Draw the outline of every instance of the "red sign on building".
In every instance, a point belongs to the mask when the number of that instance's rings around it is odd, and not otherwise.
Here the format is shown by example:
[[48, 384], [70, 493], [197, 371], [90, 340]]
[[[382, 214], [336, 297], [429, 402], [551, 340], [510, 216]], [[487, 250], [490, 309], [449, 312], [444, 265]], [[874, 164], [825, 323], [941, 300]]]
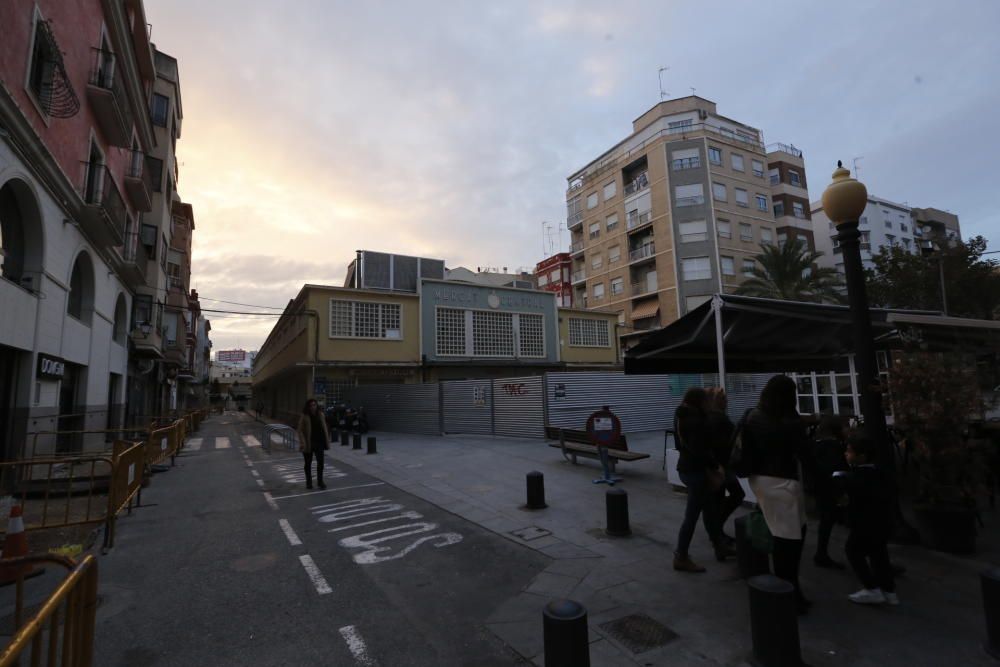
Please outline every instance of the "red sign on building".
[[216, 361], [221, 362], [229, 362], [238, 363], [246, 360], [246, 351], [241, 349], [236, 350], [221, 350], [216, 353]]

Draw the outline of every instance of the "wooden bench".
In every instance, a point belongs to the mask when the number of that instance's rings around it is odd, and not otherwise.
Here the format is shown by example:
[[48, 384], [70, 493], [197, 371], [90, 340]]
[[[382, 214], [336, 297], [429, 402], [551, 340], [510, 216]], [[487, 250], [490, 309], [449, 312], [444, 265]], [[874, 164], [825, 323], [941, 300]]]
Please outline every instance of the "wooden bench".
[[[578, 457], [600, 460], [599, 448], [590, 442], [586, 432], [546, 427], [546, 437], [558, 440], [558, 442], [548, 443], [550, 447], [559, 448], [566, 460], [571, 461], [575, 466]], [[636, 461], [651, 457], [648, 453], [632, 452], [619, 448], [607, 447], [611, 474], [615, 472], [615, 467], [618, 461]], [[626, 445], [625, 436], [621, 436], [622, 445]]]

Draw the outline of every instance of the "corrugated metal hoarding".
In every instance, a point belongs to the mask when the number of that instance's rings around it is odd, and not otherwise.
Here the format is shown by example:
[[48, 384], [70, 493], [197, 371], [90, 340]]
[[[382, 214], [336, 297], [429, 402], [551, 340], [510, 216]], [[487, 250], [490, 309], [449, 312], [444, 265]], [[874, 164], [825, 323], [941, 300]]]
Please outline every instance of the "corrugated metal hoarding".
[[539, 376], [530, 377], [497, 379], [493, 381], [494, 413], [494, 431], [496, 435], [519, 437], [544, 437], [545, 415], [545, 403], [544, 380]]
[[356, 386], [345, 391], [345, 396], [355, 407], [365, 407], [368, 416], [370, 427], [375, 430], [434, 435], [441, 434], [439, 389], [437, 384], [377, 384]]
[[442, 388], [443, 428], [445, 433], [484, 434], [489, 435], [493, 433], [492, 401], [493, 392], [491, 379], [477, 380], [447, 381], [441, 383]]

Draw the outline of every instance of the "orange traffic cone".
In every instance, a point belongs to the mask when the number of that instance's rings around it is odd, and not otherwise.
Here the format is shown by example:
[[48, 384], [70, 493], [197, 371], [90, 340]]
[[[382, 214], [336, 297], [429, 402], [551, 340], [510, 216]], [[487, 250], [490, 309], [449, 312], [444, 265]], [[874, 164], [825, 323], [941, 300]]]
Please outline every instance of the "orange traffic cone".
[[[22, 507], [14, 503], [11, 508], [7, 531], [3, 546], [1, 558], [5, 560], [28, 555], [28, 545], [22, 515]], [[15, 565], [0, 565], [0, 585], [6, 585], [13, 582], [20, 576], [28, 577], [34, 574], [34, 566], [30, 564]]]

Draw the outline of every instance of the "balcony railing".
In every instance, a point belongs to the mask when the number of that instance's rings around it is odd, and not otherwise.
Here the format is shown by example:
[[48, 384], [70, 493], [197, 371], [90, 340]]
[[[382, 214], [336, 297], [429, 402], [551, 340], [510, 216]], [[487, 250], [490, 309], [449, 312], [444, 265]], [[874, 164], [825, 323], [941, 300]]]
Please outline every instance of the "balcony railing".
[[571, 243], [570, 250], [571, 253], [574, 254], [584, 251], [584, 241], [581, 240]]
[[696, 195], [698, 196], [680, 197], [675, 199], [675, 205], [678, 207], [682, 207], [700, 205], [704, 204], [705, 200], [704, 195]]
[[654, 243], [645, 244], [629, 252], [629, 258], [630, 262], [633, 262], [645, 259], [651, 257], [654, 253]]
[[126, 172], [125, 185], [128, 195], [136, 209], [140, 211], [150, 211], [152, 200], [152, 181], [150, 172], [146, 165], [145, 155], [141, 151], [133, 150], [130, 154], [130, 158]]
[[627, 222], [627, 229], [630, 230], [636, 229], [645, 225], [651, 221], [651, 213], [648, 211], [642, 213], [632, 212], [629, 216]]
[[672, 169], [675, 171], [690, 169], [695, 169], [700, 167], [700, 157], [695, 157], [680, 159], [674, 159], [672, 162]]
[[579, 270], [571, 273], [571, 283], [575, 283], [583, 281], [586, 277], [585, 270]]
[[102, 221], [111, 235], [114, 245], [121, 245], [124, 241], [127, 216], [125, 204], [108, 168], [102, 164], [89, 163], [84, 163], [86, 177], [81, 194], [85, 204], [89, 207], [91, 213]]
[[571, 228], [581, 223], [583, 218], [583, 213], [584, 212], [581, 211], [571, 214], [567, 217], [567, 227]]
[[652, 291], [647, 281], [642, 281], [640, 282], [632, 283], [631, 288], [631, 292], [632, 296], [638, 296], [646, 294]]
[[775, 142], [767, 145], [766, 150], [769, 153], [778, 151], [785, 152], [799, 158], [803, 157], [802, 151], [794, 147], [795, 146], [777, 142]]
[[133, 120], [131, 109], [124, 89], [123, 77], [118, 70], [115, 53], [103, 49], [92, 48], [92, 63], [89, 81], [88, 95], [96, 116], [108, 141], [114, 145], [126, 147], [130, 145]]
[[649, 186], [648, 180], [646, 172], [643, 172], [631, 182], [625, 185], [624, 192], [624, 196], [628, 196], [644, 189]]
[[145, 247], [141, 242], [138, 231], [132, 231], [127, 234], [124, 246], [124, 259], [127, 265], [134, 267], [137, 279], [137, 283], [141, 284], [144, 280], [145, 273], [148, 260], [148, 255]]

